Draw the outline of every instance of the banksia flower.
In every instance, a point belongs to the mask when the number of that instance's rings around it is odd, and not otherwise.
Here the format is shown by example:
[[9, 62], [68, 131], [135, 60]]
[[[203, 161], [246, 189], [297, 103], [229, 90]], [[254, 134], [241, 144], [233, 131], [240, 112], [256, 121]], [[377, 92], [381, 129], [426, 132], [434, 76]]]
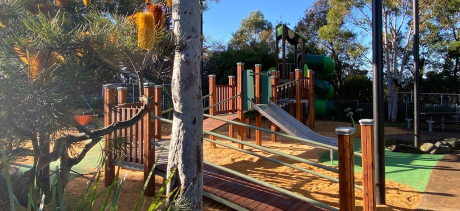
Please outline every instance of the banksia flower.
[[152, 12], [154, 16], [155, 26], [155, 30], [157, 35], [164, 30], [164, 14], [162, 5], [158, 4], [155, 4], [147, 3], [147, 11]]
[[152, 50], [155, 39], [155, 25], [154, 16], [152, 12], [146, 11], [148, 12], [142, 12], [137, 14], [136, 21], [137, 26], [138, 30], [138, 46], [147, 50]]
[[172, 0], [167, 0], [167, 6], [171, 7], [172, 5]]
[[91, 0], [83, 0], [84, 5], [86, 6], [90, 6], [91, 4]]
[[[64, 63], [65, 61], [64, 57], [53, 51], [52, 50], [50, 56], [48, 51], [39, 51], [35, 50], [29, 51], [29, 61], [27, 58], [27, 52], [23, 49], [15, 45], [14, 48], [20, 58], [24, 63], [29, 65], [30, 71], [26, 72], [29, 79], [35, 80], [42, 71], [49, 68], [56, 63]], [[50, 73], [46, 73], [42, 77], [45, 83], [50, 77]], [[45, 68], [45, 63], [47, 64]]]

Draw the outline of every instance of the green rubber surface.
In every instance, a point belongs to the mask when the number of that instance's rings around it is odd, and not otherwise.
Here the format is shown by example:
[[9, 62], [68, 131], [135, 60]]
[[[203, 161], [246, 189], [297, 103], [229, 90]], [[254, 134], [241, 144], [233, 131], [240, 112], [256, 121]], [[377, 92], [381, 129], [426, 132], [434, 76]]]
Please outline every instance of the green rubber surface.
[[[99, 143], [94, 146], [86, 155], [83, 160], [72, 168], [72, 171], [78, 172], [80, 174], [87, 174], [91, 173], [95, 171], [102, 158], [102, 154], [101, 154], [104, 147], [104, 139], [102, 139]], [[54, 178], [55, 174], [51, 174], [57, 170], [55, 169], [60, 167], [60, 160], [59, 160], [52, 162], [50, 165], [50, 171], [51, 175], [50, 180], [52, 182]], [[21, 165], [19, 171], [19, 172], [23, 173], [28, 170], [32, 168], [33, 164], [29, 164], [25, 165]], [[73, 172], [71, 172], [71, 174], [68, 180], [72, 180], [78, 177], [80, 177], [81, 176]]]
[[[418, 191], [425, 192], [433, 167], [446, 155], [415, 154], [392, 152], [386, 149], [385, 152], [385, 176], [387, 180], [407, 185]], [[362, 162], [361, 157], [355, 156], [355, 171], [362, 172]], [[330, 165], [329, 151], [325, 151], [321, 156], [320, 161]], [[361, 153], [361, 139], [355, 137], [354, 142], [354, 150]], [[335, 150], [333, 165], [337, 167], [338, 161], [338, 156]]]

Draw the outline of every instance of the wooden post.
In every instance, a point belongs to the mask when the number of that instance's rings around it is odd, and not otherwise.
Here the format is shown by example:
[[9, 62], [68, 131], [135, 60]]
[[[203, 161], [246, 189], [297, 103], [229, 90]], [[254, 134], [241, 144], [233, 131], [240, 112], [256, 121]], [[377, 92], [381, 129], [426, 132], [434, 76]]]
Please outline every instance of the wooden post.
[[315, 127], [315, 116], [314, 97], [315, 99], [314, 92], [314, 74], [312, 70], [310, 69], [308, 72], [308, 127], [313, 130]]
[[[150, 141], [155, 139], [155, 130], [154, 121], [150, 118], [152, 117], [153, 107], [155, 103], [155, 99], [153, 98], [151, 100], [151, 108], [145, 115], [142, 120], [143, 122], [143, 158], [144, 164], [143, 162], [144, 172], [144, 182], [146, 181], [155, 161], [155, 150], [152, 146]], [[153, 176], [148, 183], [144, 195], [148, 197], [155, 195], [155, 180]], [[154, 96], [155, 87], [154, 83], [148, 82], [150, 83], [144, 83], [144, 95], [147, 97], [152, 97]], [[152, 174], [155, 175], [155, 173]]]
[[[251, 129], [248, 127], [246, 127], [246, 136], [247, 138], [251, 138]], [[246, 120], [245, 118], [245, 122], [247, 125], [251, 125], [251, 120], [252, 119], [248, 118]]]
[[[256, 104], [260, 104], [261, 102], [261, 79], [259, 74], [261, 73], [262, 65], [260, 64], [256, 64], [255, 67], [255, 74], [256, 72], [255, 79], [255, 102]], [[262, 144], [262, 134], [260, 130], [255, 130], [255, 140], [257, 145], [261, 146]], [[256, 127], [262, 127], [262, 116], [259, 112], [258, 115], [256, 118]]]
[[[277, 97], [276, 86], [276, 78], [277, 80], [276, 71], [274, 76], [273, 74], [271, 77], [272, 96], [271, 98], [272, 102], [276, 104], [277, 102], [276, 95]], [[271, 122], [271, 131], [277, 132], [277, 126], [275, 124]], [[271, 134], [271, 138], [272, 142], [277, 142], [277, 138], [275, 134]]]
[[[239, 95], [237, 98], [237, 114], [238, 120], [240, 123], [244, 123], [243, 103], [243, 98], [242, 94], [243, 88], [243, 75], [244, 63], [240, 62], [238, 63], [237, 64], [237, 94]], [[243, 139], [244, 134], [244, 130], [243, 126], [239, 125], [238, 126], [238, 134], [237, 139], [242, 141]], [[239, 149], [244, 149], [244, 145], [242, 144], [238, 144]]]
[[361, 136], [362, 158], [363, 184], [363, 211], [372, 211], [376, 210], [375, 184], [375, 176], [374, 149], [374, 120], [370, 119], [363, 119], [358, 121], [361, 125]]
[[354, 172], [354, 149], [353, 151], [354, 143], [354, 139], [353, 137], [355, 129], [351, 127], [340, 127], [335, 129], [338, 136], [338, 152], [339, 158], [338, 162], [339, 172], [339, 193], [340, 211], [354, 211], [355, 209]]
[[[118, 100], [118, 105], [125, 104], [127, 103], [127, 87], [117, 87], [117, 93], [118, 97], [117, 102]], [[127, 114], [126, 109], [122, 109], [120, 108], [116, 110], [117, 114], [117, 120], [115, 121], [121, 121], [126, 120], [127, 116]], [[124, 146], [123, 148], [124, 156], [120, 153], [120, 156], [118, 156], [118, 159], [121, 159], [125, 161], [128, 161], [128, 156], [129, 154], [127, 150], [128, 146]], [[127, 128], [123, 129], [121, 129], [117, 131], [116, 130], [117, 136], [118, 137], [126, 137], [127, 132]]]
[[[289, 86], [289, 98], [292, 99], [294, 98], [294, 84], [291, 83]], [[289, 106], [291, 116], [295, 116], [295, 108], [294, 106], [295, 104], [291, 102], [290, 101]], [[295, 80], [295, 74], [294, 72], [290, 72], [289, 75], [289, 79], [291, 82]]]
[[[154, 110], [155, 116], [160, 117], [162, 116], [162, 92], [163, 86], [161, 85], [155, 85], [155, 94], [154, 92], [155, 103]], [[161, 140], [162, 136], [162, 128], [161, 130], [162, 125], [161, 120], [157, 119], [154, 120], [155, 130], [155, 136], [156, 140]]]
[[[111, 185], [114, 179], [115, 175], [115, 166], [113, 165], [112, 156], [112, 147], [111, 138], [112, 134], [108, 134], [106, 135], [105, 136], [105, 149], [107, 153], [106, 155], [105, 168], [105, 187], [107, 187]], [[112, 112], [111, 108], [115, 102], [115, 85], [109, 84], [107, 84], [103, 86], [104, 92], [104, 125], [105, 127], [111, 124], [112, 122]]]
[[[217, 91], [216, 88], [216, 75], [212, 74], [214, 75], [209, 75], [209, 91], [211, 95], [209, 98], [209, 106], [212, 106], [216, 104]], [[216, 114], [216, 107], [211, 107], [209, 110], [209, 115], [215, 116]], [[210, 137], [211, 140], [216, 140], [216, 137], [212, 135]], [[217, 147], [215, 143], [211, 143], [209, 144], [213, 147]]]
[[295, 84], [296, 94], [296, 109], [295, 114], [296, 112], [296, 118], [299, 122], [303, 123], [303, 115], [301, 103], [302, 91], [301, 82], [300, 80], [302, 72], [300, 69], [296, 69], [295, 72], [295, 79], [297, 80]]
[[[287, 32], [287, 28], [283, 23], [282, 28], [282, 69], [281, 67], [282, 72], [285, 72], [286, 70], [286, 39]], [[278, 69], [279, 69], [279, 67], [275, 67]], [[276, 56], [278, 56], [277, 54]]]
[[[230, 88], [229, 93], [229, 97], [231, 97], [235, 96], [234, 90], [235, 84], [234, 85], [235, 76], [231, 75], [229, 76], [228, 76]], [[231, 99], [229, 102], [229, 108], [230, 112], [228, 113], [232, 114], [235, 112], [234, 101], [235, 103], [234, 99]], [[229, 126], [229, 136], [230, 138], [234, 138], [235, 137], [234, 134], [235, 125], [231, 124]]]
[[118, 105], [127, 103], [127, 87], [117, 87], [118, 101]]

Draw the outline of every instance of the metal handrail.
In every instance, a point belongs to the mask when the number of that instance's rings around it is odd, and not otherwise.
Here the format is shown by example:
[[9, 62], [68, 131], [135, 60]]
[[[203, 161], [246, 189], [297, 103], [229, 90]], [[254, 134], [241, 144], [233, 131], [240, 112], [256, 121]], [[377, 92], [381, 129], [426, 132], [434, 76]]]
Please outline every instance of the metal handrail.
[[[283, 165], [308, 173], [327, 179], [334, 182], [339, 182], [339, 180], [335, 178], [319, 173], [303, 168], [294, 165], [268, 157], [254, 153], [254, 152], [242, 149], [229, 145], [213, 140], [207, 138], [203, 138], [204, 140], [235, 150], [251, 155], [264, 159]], [[363, 187], [355, 184], [355, 188], [363, 190]]]
[[[227, 122], [232, 124], [244, 126], [249, 128], [258, 130], [285, 137], [303, 142], [304, 142], [326, 148], [338, 151], [338, 147], [333, 146], [310, 140], [301, 138], [296, 136], [292, 136], [287, 134], [277, 132], [269, 130], [269, 129], [262, 128], [238, 122], [225, 119], [217, 117], [218, 116], [213, 116], [206, 114], [202, 114], [206, 117], [212, 118]], [[362, 153], [354, 152], [354, 155], [357, 156], [362, 157]]]
[[239, 95], [236, 95], [232, 97], [226, 99], [215, 104], [205, 108], [202, 110], [204, 111], [208, 110], [213, 107], [217, 106], [233, 99], [241, 95], [242, 94], [237, 94]]
[[[283, 188], [278, 187], [249, 176], [246, 175], [228, 168], [217, 165], [208, 161], [203, 161], [203, 163], [218, 169], [232, 174], [238, 176], [242, 178], [258, 184], [272, 189], [288, 195], [304, 201], [324, 208], [333, 211], [339, 211], [339, 210], [335, 208], [317, 201], [298, 194], [296, 194], [290, 191]], [[157, 146], [163, 146], [158, 143], [152, 141], [153, 144]], [[165, 146], [164, 145], [165, 149], [169, 149], [170, 148]]]
[[339, 210], [335, 208], [317, 201], [298, 194], [294, 193], [283, 188], [278, 187], [254, 178], [243, 174], [225, 167], [223, 167], [207, 161], [203, 162], [208, 165], [223, 171], [225, 171], [232, 174], [243, 178], [250, 181], [269, 188], [280, 192], [285, 194], [296, 198], [312, 204], [332, 211], [339, 211]]
[[[228, 140], [245, 145], [246, 145], [253, 148], [258, 149], [274, 154], [288, 158], [294, 160], [314, 166], [336, 173], [338, 173], [338, 169], [334, 168], [317, 163], [309, 160], [297, 157], [284, 153], [280, 152], [264, 147], [249, 143], [233, 138], [228, 137], [220, 134], [209, 131], [203, 130], [203, 133]], [[172, 120], [165, 119], [160, 117], [152, 116], [152, 118], [158, 119], [162, 120], [166, 122], [172, 123]]]
[[213, 93], [212, 92], [209, 94], [204, 96], [203, 95], [201, 99], [203, 100], [204, 99], [210, 97]]
[[281, 84], [275, 87], [278, 89], [285, 86], [290, 85], [293, 83], [294, 83], [299, 80], [297, 79], [293, 81], [292, 81], [282, 84]]
[[172, 107], [166, 110], [162, 111], [162, 114], [164, 114], [174, 110], [174, 107]]

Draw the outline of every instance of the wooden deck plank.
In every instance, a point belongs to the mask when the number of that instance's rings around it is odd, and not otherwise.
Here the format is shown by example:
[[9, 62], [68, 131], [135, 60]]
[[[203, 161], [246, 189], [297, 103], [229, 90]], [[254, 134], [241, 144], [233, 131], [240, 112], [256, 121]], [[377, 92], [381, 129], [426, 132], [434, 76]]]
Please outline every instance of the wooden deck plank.
[[[270, 209], [270, 205], [275, 202], [279, 200], [282, 200], [282, 196], [278, 194], [274, 196], [270, 199], [268, 199], [264, 201], [253, 209], [254, 210], [266, 210]], [[273, 210], [276, 207], [271, 206]]]
[[276, 209], [274, 210], [279, 210], [283, 211], [285, 210], [289, 210], [289, 208], [293, 206], [295, 203], [299, 201], [299, 199], [293, 197], [287, 201], [280, 206]]
[[[235, 204], [250, 210], [268, 211], [273, 210], [300, 210], [305, 211], [311, 209], [316, 210], [320, 208], [311, 204], [276, 191], [255, 183], [249, 181], [242, 178], [210, 166], [205, 164], [204, 166], [203, 183], [203, 189], [207, 192]], [[156, 166], [156, 171], [165, 174], [167, 169], [166, 157], [161, 157], [162, 161]], [[169, 145], [168, 141], [163, 143]], [[168, 153], [163, 151], [166, 156]], [[162, 142], [168, 140], [160, 140]]]

